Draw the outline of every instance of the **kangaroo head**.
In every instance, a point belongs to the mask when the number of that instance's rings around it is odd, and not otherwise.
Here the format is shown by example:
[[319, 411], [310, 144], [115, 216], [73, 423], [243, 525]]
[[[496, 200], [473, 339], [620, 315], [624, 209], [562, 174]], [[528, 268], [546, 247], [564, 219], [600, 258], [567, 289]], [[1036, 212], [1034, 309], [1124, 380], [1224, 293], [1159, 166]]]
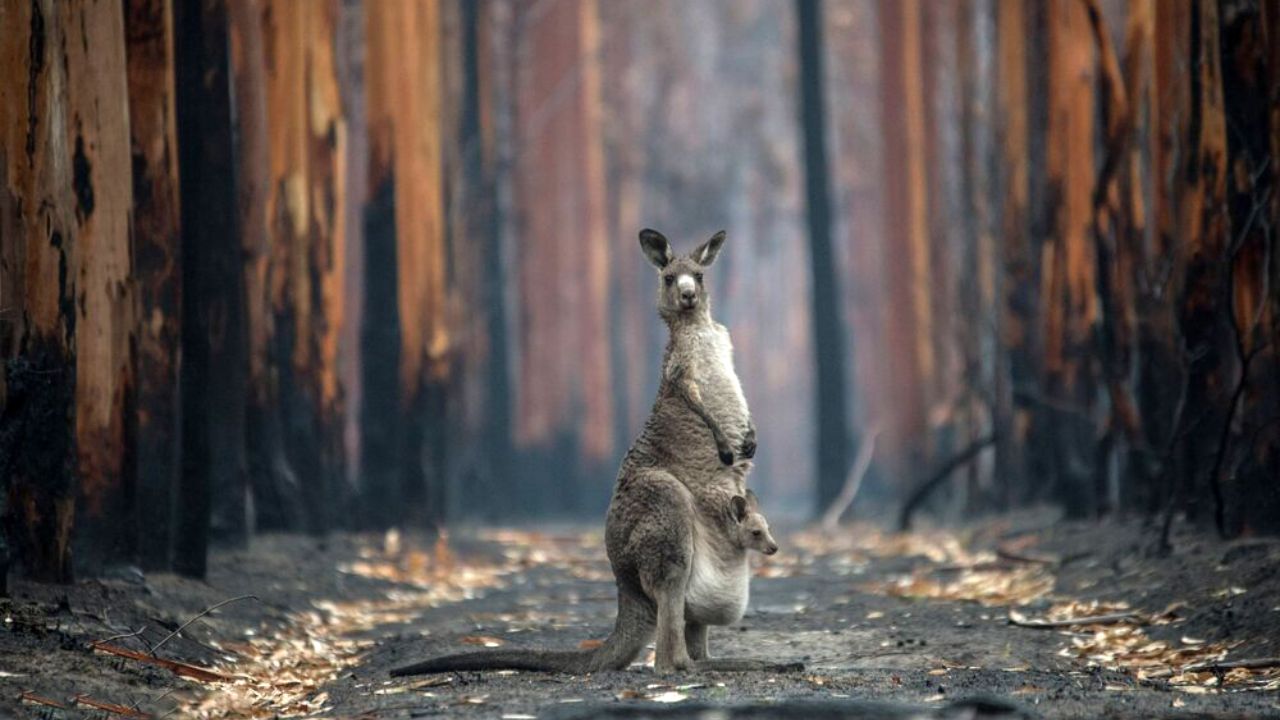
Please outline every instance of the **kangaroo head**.
[[778, 550], [778, 545], [770, 532], [767, 520], [759, 510], [758, 500], [752, 490], [747, 490], [745, 496], [734, 496], [731, 500], [731, 514], [736, 525], [737, 541], [743, 548], [760, 552], [766, 555], [774, 555]]
[[664, 318], [673, 318], [685, 314], [693, 314], [708, 307], [709, 303], [703, 273], [715, 260], [725, 240], [724, 230], [719, 232], [686, 256], [677, 257], [673, 252], [666, 237], [653, 229], [644, 229], [639, 234], [640, 244], [648, 259], [658, 268], [660, 277], [658, 306], [659, 312]]

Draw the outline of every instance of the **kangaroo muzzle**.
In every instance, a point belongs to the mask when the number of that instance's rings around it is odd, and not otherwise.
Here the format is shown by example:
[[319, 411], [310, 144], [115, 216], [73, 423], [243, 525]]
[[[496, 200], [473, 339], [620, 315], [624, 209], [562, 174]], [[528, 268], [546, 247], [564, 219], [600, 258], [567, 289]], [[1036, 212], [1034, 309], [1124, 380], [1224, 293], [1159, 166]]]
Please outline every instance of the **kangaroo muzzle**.
[[676, 283], [681, 303], [684, 308], [691, 308], [695, 306], [697, 302], [697, 290], [696, 283], [692, 276], [688, 274], [682, 274], [678, 276]]

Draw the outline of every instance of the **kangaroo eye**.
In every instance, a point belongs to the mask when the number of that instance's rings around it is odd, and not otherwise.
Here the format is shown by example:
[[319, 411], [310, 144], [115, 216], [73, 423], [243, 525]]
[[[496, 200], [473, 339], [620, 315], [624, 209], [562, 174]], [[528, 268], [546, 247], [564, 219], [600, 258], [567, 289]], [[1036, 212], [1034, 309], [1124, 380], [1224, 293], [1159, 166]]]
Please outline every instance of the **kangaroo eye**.
[[664, 276], [665, 285], [670, 286], [673, 284], [675, 279], [673, 275]]
[[695, 280], [699, 283], [701, 283], [703, 279], [703, 274], [699, 272], [700, 273], [695, 273], [694, 276]]
[[752, 534], [757, 537], [761, 536], [762, 532], [759, 530], [753, 530]]

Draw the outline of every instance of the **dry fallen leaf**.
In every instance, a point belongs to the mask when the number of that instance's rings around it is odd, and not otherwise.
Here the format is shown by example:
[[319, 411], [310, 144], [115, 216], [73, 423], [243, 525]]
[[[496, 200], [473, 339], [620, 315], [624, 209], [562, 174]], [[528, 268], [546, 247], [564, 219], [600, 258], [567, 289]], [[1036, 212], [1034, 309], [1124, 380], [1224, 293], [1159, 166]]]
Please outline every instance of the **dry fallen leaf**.
[[488, 636], [466, 636], [460, 639], [463, 644], [477, 645], [490, 648], [500, 647], [506, 642], [499, 638]]

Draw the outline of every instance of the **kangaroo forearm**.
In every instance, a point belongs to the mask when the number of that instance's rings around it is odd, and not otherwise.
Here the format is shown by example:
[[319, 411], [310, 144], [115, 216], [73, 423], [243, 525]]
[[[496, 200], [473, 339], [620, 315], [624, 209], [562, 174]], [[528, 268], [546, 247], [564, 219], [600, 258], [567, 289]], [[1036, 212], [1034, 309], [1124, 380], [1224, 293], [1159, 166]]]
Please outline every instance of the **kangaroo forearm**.
[[700, 390], [696, 382], [687, 378], [682, 378], [676, 385], [681, 397], [689, 407], [709, 427], [718, 444], [725, 436], [721, 425], [708, 410], [702, 398]]

